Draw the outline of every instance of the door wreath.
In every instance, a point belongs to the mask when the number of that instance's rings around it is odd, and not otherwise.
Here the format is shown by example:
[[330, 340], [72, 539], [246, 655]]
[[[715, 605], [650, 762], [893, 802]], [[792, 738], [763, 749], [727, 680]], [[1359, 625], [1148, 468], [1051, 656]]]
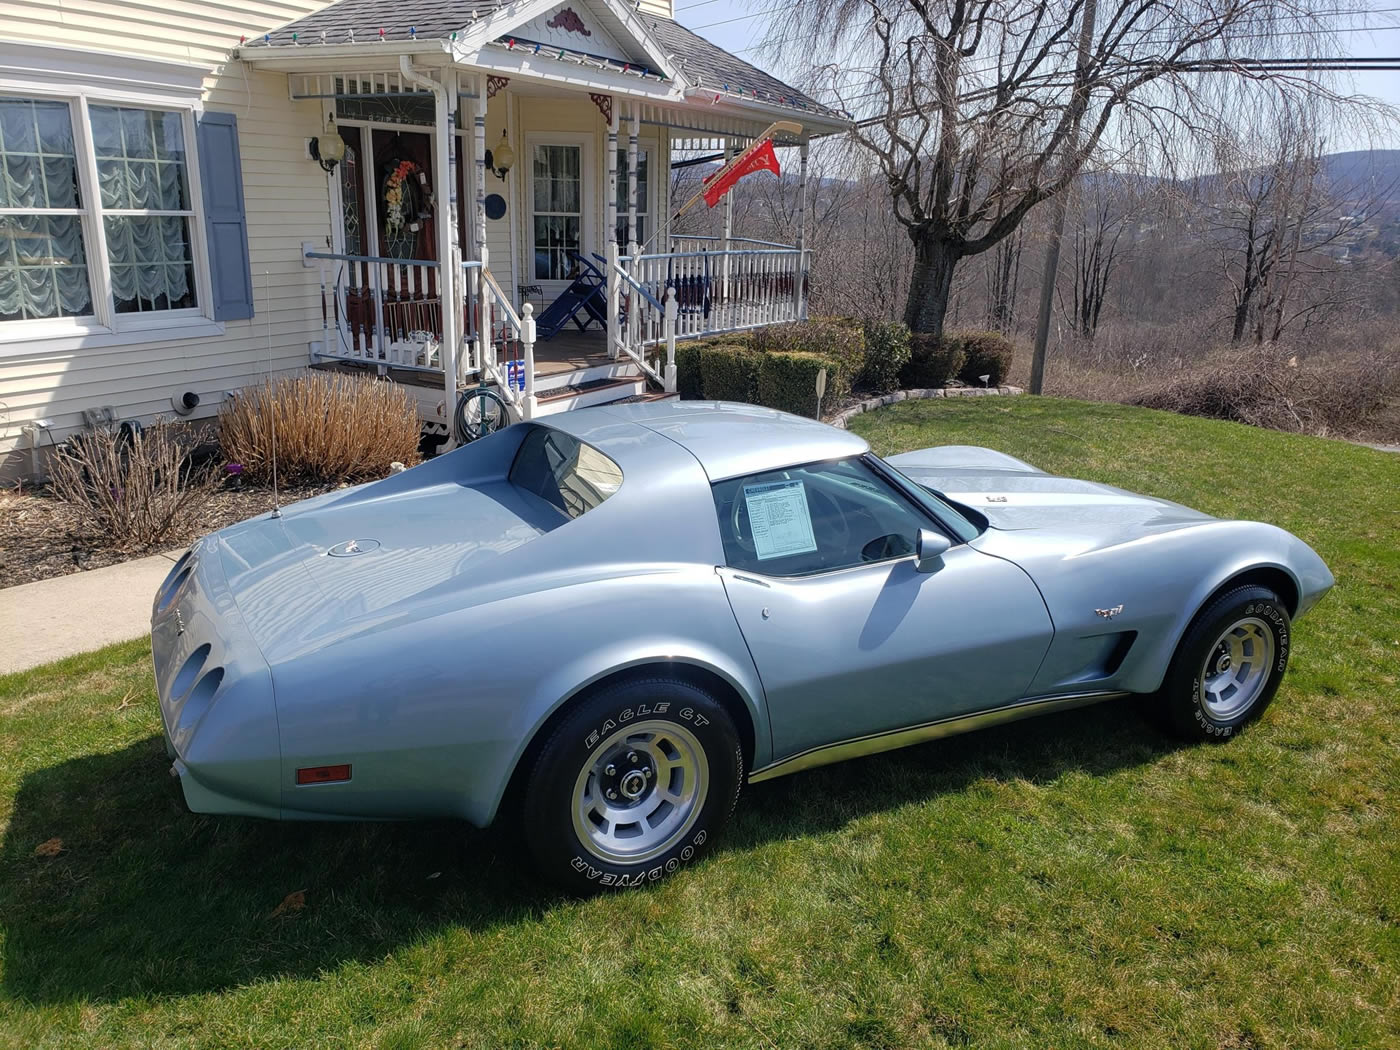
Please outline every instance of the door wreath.
[[409, 255], [414, 251], [424, 220], [431, 218], [435, 201], [427, 175], [418, 163], [405, 158], [391, 160], [386, 166], [381, 195], [383, 209], [385, 238], [391, 244], [403, 245]]

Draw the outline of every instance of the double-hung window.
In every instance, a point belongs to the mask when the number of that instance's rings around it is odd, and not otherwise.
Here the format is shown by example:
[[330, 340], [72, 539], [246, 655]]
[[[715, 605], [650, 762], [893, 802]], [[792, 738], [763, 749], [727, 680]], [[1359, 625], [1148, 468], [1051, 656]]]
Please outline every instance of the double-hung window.
[[567, 280], [576, 267], [570, 254], [580, 252], [583, 215], [583, 147], [574, 145], [542, 144], [533, 146], [532, 170], [534, 278], [538, 280]]
[[0, 93], [0, 342], [40, 334], [65, 323], [76, 330], [114, 330], [199, 320], [203, 304], [197, 275], [201, 233], [192, 186], [192, 111], [84, 98], [27, 97]]

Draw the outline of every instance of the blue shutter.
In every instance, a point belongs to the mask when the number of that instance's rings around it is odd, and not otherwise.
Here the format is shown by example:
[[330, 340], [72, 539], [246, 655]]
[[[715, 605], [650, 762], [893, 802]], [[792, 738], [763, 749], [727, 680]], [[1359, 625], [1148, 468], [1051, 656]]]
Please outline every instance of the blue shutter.
[[200, 115], [197, 125], [197, 141], [212, 285], [213, 319], [218, 320], [238, 320], [254, 317], [253, 293], [236, 116], [231, 113], [207, 112]]

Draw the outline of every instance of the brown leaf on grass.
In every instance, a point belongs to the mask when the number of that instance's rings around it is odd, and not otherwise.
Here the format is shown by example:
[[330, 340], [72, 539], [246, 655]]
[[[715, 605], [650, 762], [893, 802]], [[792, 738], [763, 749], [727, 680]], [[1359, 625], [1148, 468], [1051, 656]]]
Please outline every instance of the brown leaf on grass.
[[119, 705], [115, 710], [118, 712], [134, 705], [136, 694], [136, 690], [130, 689], [125, 695]]
[[274, 918], [282, 915], [295, 913], [301, 911], [305, 906], [305, 890], [299, 890], [288, 894], [278, 906], [270, 913], [269, 918]]
[[58, 837], [54, 837], [38, 845], [34, 851], [34, 856], [49, 858], [55, 857], [64, 851], [63, 840]]

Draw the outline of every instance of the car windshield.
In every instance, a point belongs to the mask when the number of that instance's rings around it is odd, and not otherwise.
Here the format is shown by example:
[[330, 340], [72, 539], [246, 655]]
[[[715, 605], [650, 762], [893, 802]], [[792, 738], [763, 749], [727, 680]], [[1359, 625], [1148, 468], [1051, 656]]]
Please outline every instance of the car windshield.
[[567, 519], [574, 519], [595, 508], [616, 492], [624, 479], [621, 470], [615, 462], [595, 448], [563, 432], [537, 426], [524, 438], [512, 464], [508, 479], [512, 485], [546, 502]]
[[941, 522], [964, 542], [974, 538], [987, 529], [989, 521], [973, 508], [951, 499], [943, 493], [929, 486], [918, 483], [883, 460], [878, 460], [878, 466], [890, 477], [899, 481], [911, 494], [916, 496], [931, 509]]

